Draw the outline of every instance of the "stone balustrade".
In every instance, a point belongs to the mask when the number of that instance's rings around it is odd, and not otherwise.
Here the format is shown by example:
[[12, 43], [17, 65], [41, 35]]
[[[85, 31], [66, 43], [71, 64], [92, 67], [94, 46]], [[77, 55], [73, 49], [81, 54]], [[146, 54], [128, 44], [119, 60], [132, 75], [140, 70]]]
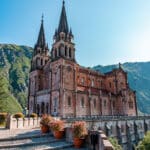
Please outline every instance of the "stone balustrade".
[[100, 120], [104, 121], [105, 120], [110, 120], [108, 121], [113, 120], [135, 120], [146, 119], [150, 119], [150, 116], [146, 115], [148, 116], [131, 116], [121, 115], [113, 116], [105, 115], [107, 116], [94, 115], [90, 116], [86, 115], [84, 116], [73, 117], [69, 116], [68, 116], [61, 118], [68, 121], [75, 120], [85, 120], [83, 121], [90, 120]]
[[39, 118], [30, 118], [32, 117], [28, 118], [17, 118], [19, 119], [14, 118], [11, 116], [8, 121], [7, 120], [6, 127], [9, 129], [30, 129], [40, 127], [40, 119], [42, 118], [37, 117]]

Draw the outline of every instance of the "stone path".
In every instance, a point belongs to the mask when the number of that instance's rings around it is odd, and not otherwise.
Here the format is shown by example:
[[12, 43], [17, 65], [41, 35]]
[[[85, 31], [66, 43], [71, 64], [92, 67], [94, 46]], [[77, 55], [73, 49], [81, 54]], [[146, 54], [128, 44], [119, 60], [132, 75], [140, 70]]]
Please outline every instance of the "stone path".
[[[73, 143], [69, 143], [65, 141], [65, 139], [60, 140], [56, 140], [52, 135], [53, 134], [42, 134], [39, 128], [33, 129], [29, 129], [23, 130], [25, 129], [9, 130], [2, 128], [0, 128], [0, 149], [5, 150], [77, 150], [73, 147]], [[88, 150], [86, 148], [82, 148], [78, 150]]]
[[21, 137], [25, 137], [27, 134], [27, 136], [42, 135], [42, 134], [39, 128], [31, 129], [13, 129], [11, 130], [3, 128], [0, 128], [0, 140], [6, 138], [8, 138], [19, 137], [17, 138]]

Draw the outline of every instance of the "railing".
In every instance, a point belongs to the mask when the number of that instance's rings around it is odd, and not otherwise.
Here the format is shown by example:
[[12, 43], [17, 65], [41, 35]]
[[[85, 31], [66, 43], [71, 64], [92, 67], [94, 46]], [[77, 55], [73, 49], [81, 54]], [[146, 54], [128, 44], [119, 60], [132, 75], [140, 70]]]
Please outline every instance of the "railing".
[[17, 118], [10, 117], [9, 119], [8, 117], [6, 124], [6, 128], [11, 129], [29, 129], [33, 128], [40, 127], [40, 119], [42, 118], [37, 117], [39, 118], [30, 118], [32, 117], [28, 118], [21, 118], [15, 119]]
[[87, 115], [83, 116], [79, 116], [75, 117], [69, 116], [64, 117], [61, 119], [68, 120], [103, 120], [101, 121], [106, 120], [138, 120], [143, 119], [141, 120], [146, 119], [150, 119], [150, 116], [128, 116], [124, 115], [112, 116], [107, 116], [109, 115], [105, 116], [95, 115], [90, 116]]

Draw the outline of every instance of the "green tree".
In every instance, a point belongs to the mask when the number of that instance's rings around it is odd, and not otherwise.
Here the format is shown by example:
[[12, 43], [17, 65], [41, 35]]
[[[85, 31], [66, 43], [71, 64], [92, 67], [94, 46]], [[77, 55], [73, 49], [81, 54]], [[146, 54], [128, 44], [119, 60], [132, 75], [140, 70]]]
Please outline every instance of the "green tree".
[[121, 145], [118, 144], [118, 140], [115, 138], [109, 138], [109, 140], [113, 146], [114, 146], [115, 150], [123, 150], [121, 146]]
[[6, 76], [4, 76], [6, 75], [0, 72], [0, 112], [6, 112], [11, 113], [20, 112], [22, 111], [21, 107], [12, 94], [10, 93], [9, 88], [9, 82]]
[[148, 131], [144, 137], [143, 140], [142, 140], [138, 143], [137, 150], [150, 150], [150, 131]]

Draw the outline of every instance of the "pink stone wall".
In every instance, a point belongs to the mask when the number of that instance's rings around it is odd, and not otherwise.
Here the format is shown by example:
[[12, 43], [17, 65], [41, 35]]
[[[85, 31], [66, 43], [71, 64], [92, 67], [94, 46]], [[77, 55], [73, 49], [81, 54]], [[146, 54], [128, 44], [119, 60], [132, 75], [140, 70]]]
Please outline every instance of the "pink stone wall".
[[[29, 112], [34, 112], [33, 104], [41, 103], [42, 99], [45, 103], [49, 103], [49, 112], [53, 115], [65, 116], [100, 115], [116, 115], [121, 114], [132, 115], [136, 115], [136, 108], [135, 93], [128, 88], [127, 77], [126, 73], [121, 69], [115, 70], [105, 75], [89, 69], [81, 67], [77, 64], [71, 61], [67, 60], [61, 58], [55, 61], [47, 63], [47, 64], [43, 71], [34, 71], [30, 73], [30, 78], [29, 101]], [[45, 98], [42, 91], [44, 91], [45, 94], [50, 96]], [[133, 106], [131, 109], [131, 100], [133, 102]], [[38, 94], [38, 99], [33, 97]], [[130, 102], [130, 107], [128, 106]]]

